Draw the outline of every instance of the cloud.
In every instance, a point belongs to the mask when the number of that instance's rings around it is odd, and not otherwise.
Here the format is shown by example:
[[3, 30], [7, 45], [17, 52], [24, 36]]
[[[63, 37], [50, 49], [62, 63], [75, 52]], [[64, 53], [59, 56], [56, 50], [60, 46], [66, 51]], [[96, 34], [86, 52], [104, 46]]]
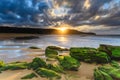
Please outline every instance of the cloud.
[[80, 29], [80, 30], [84, 30], [87, 28], [88, 30], [86, 31], [93, 31], [113, 29], [119, 29], [120, 23], [120, 0], [1, 0], [0, 3], [0, 24], [4, 24], [9, 23], [17, 25], [19, 24], [23, 25], [30, 24], [28, 25], [33, 25], [48, 26], [56, 24], [59, 22], [68, 24], [74, 27], [75, 29], [76, 27]]
[[[1, 24], [3, 22], [8, 23], [6, 22], [17, 23], [19, 22], [20, 23], [24, 22], [22, 23], [26, 22], [26, 24], [28, 24], [32, 22], [38, 22], [39, 20], [37, 17], [39, 16], [37, 15], [44, 14], [44, 11], [49, 7], [46, 1], [42, 0], [1, 0], [0, 3], [0, 14], [1, 22], [0, 20]], [[44, 18], [46, 17], [42, 16], [44, 20]]]

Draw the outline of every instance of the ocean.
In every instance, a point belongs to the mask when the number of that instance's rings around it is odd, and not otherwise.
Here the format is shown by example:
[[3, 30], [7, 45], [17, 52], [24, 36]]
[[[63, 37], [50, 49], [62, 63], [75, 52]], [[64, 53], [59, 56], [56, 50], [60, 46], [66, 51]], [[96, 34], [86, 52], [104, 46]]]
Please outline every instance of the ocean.
[[[32, 52], [25, 51], [22, 49], [27, 48], [31, 46], [36, 46], [41, 48], [44, 49], [48, 46], [57, 46], [69, 48], [72, 47], [91, 47], [95, 48], [99, 47], [100, 44], [106, 44], [111, 45], [120, 46], [120, 36], [88, 36], [72, 35], [39, 35], [39, 38], [27, 40], [20, 40], [10, 39], [4, 40], [0, 40], [0, 60], [2, 60], [7, 61], [8, 59], [11, 60], [16, 59], [14, 60], [18, 59], [18, 60], [22, 58], [22, 59], [27, 57], [26, 56], [26, 55], [31, 53]], [[34, 53], [33, 51], [32, 53]]]

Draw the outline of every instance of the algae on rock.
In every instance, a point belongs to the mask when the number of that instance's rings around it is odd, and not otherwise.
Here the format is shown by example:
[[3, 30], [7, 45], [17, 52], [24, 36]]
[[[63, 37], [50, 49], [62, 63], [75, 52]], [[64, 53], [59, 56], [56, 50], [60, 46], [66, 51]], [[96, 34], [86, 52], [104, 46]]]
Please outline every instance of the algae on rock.
[[40, 67], [46, 67], [47, 65], [45, 61], [40, 58], [36, 58], [38, 57], [34, 58], [32, 62], [28, 64], [30, 65], [28, 66], [31, 70], [31, 67], [34, 71], [35, 70]]
[[64, 69], [69, 70], [78, 70], [78, 69], [80, 66], [80, 62], [74, 58], [70, 56], [59, 56], [58, 59], [60, 64]]
[[76, 59], [82, 61], [86, 62], [90, 62], [91, 64], [91, 62], [104, 63], [108, 63], [110, 61], [110, 57], [104, 52], [98, 51], [97, 49], [93, 48], [88, 48], [76, 47], [72, 47], [70, 50], [70, 55]]
[[57, 50], [53, 50], [53, 49], [46, 48], [45, 53], [45, 55], [46, 57], [55, 58], [59, 55], [58, 54]]
[[36, 73], [42, 77], [45, 77], [50, 79], [53, 78], [60, 79], [61, 77], [62, 76], [58, 73], [52, 70], [45, 68], [38, 68], [36, 71]]
[[99, 48], [97, 48], [101, 51], [103, 51], [107, 53], [111, 58], [111, 59], [116, 60], [120, 60], [120, 46], [114, 46], [101, 44]]

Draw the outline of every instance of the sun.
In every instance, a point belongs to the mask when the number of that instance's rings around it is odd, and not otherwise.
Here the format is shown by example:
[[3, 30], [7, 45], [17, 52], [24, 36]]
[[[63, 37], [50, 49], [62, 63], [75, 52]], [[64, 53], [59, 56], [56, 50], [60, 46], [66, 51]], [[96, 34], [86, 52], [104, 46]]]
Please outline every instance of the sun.
[[67, 28], [66, 27], [62, 27], [58, 29], [62, 32], [66, 32]]

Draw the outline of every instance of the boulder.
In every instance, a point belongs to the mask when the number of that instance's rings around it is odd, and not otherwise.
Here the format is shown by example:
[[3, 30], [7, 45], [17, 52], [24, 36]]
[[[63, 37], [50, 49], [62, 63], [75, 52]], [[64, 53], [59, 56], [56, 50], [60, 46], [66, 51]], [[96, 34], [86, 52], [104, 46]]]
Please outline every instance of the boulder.
[[48, 46], [47, 48], [54, 50], [61, 51], [68, 51], [69, 49], [57, 46]]
[[37, 77], [34, 73], [30, 73], [32, 74], [29, 74], [21, 78], [22, 79], [31, 79], [35, 77]]
[[46, 67], [47, 65], [45, 61], [40, 58], [36, 58], [38, 57], [34, 58], [32, 62], [30, 63], [29, 64], [28, 68], [35, 70], [40, 67]]
[[91, 64], [91, 62], [104, 63], [108, 63], [110, 59], [108, 55], [104, 52], [101, 52], [94, 48], [89, 48], [85, 47], [81, 48], [83, 47], [74, 47], [70, 49], [70, 55], [76, 59], [82, 61], [86, 62], [90, 62]]
[[110, 75], [100, 70], [96, 69], [94, 71], [94, 80], [114, 80]]
[[13, 62], [15, 63], [10, 63], [6, 64], [2, 67], [0, 69], [0, 73], [1, 71], [12, 70], [16, 70], [23, 69], [27, 69], [28, 65], [28, 63], [24, 62]]
[[41, 48], [34, 46], [30, 46], [29, 49], [41, 49]]
[[59, 55], [58, 54], [57, 50], [49, 49], [51, 48], [46, 48], [45, 53], [45, 55], [46, 57], [55, 58]]
[[45, 77], [50, 79], [55, 78], [56, 79], [60, 79], [61, 78], [60, 74], [52, 70], [45, 68], [38, 68], [36, 71], [36, 73], [42, 77]]
[[0, 67], [6, 66], [4, 65], [6, 64], [2, 61], [0, 61]]
[[57, 64], [48, 64], [47, 66], [47, 70], [48, 69], [61, 73], [64, 73], [63, 67]]
[[97, 48], [101, 51], [103, 51], [107, 53], [111, 58], [111, 59], [116, 60], [120, 60], [120, 46], [114, 46], [101, 44], [99, 48]]
[[80, 62], [74, 58], [70, 56], [59, 56], [58, 59], [60, 64], [64, 69], [69, 70], [74, 70], [74, 71], [78, 70], [78, 69], [80, 66]]

